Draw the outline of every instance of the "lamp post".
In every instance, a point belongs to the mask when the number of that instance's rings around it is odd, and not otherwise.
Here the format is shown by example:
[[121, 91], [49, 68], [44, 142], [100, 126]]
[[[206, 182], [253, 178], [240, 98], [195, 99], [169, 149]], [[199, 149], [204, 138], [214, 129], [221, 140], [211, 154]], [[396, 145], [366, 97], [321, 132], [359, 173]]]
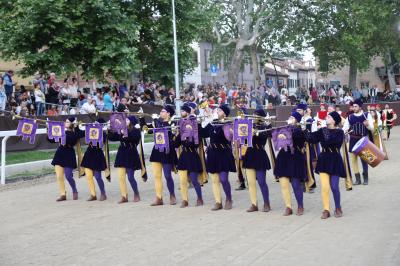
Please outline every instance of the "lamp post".
[[174, 55], [175, 75], [174, 73], [175, 81], [175, 93], [176, 95], [175, 100], [176, 112], [177, 116], [180, 116], [180, 106], [181, 102], [180, 97], [179, 78], [179, 74], [178, 55], [177, 34], [176, 33], [176, 25], [175, 6], [175, 0], [172, 0], [172, 5], [173, 27], [173, 31], [174, 51]]

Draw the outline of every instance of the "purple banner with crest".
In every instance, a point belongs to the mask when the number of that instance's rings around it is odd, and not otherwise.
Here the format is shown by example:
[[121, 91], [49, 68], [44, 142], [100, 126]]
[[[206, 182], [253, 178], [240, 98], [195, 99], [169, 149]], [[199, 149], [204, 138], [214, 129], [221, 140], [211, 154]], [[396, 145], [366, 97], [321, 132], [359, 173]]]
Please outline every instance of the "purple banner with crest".
[[247, 144], [248, 147], [252, 147], [253, 124], [253, 120], [249, 119], [235, 119], [234, 123], [233, 136], [234, 140], [239, 142], [241, 145]]
[[26, 141], [28, 137], [30, 140], [30, 144], [34, 144], [35, 140], [36, 132], [38, 125], [33, 119], [29, 119], [25, 118], [20, 120], [18, 126], [16, 135], [18, 136], [22, 136], [22, 139]]
[[85, 127], [85, 140], [86, 144], [99, 145], [102, 149], [103, 145], [103, 124], [86, 124]]
[[128, 135], [128, 133], [126, 121], [127, 115], [124, 113], [112, 113], [110, 117], [110, 126], [111, 130], [116, 132], [118, 133], [122, 133], [126, 138]]
[[278, 151], [282, 148], [286, 151], [287, 151], [288, 147], [290, 148], [292, 153], [294, 152], [294, 149], [292, 137], [292, 130], [291, 126], [287, 126], [285, 127], [276, 129], [272, 131], [272, 139], [274, 143], [275, 150]]
[[48, 137], [49, 139], [53, 139], [57, 142], [59, 142], [63, 145], [67, 144], [66, 143], [65, 127], [64, 122], [56, 121], [49, 121], [47, 122], [48, 126]]
[[155, 148], [161, 152], [164, 152], [169, 153], [170, 149], [169, 145], [169, 141], [168, 128], [155, 128], [154, 131], [154, 138]]
[[188, 118], [180, 119], [179, 124], [179, 130], [181, 138], [182, 141], [189, 140], [190, 142], [194, 142], [195, 144], [199, 144], [198, 128], [197, 119], [192, 117]]

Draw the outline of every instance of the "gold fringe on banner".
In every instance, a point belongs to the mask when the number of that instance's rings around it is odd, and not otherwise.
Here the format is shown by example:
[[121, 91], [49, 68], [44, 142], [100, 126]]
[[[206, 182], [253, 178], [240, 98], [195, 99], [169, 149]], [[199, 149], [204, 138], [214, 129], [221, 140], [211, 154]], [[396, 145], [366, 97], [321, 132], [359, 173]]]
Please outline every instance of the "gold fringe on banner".
[[105, 173], [105, 177], [110, 183], [111, 181], [111, 177], [110, 160], [109, 149], [108, 134], [105, 135], [107, 135], [106, 137], [105, 144], [103, 152], [106, 159], [106, 163], [107, 167], [104, 172]]
[[79, 171], [78, 177], [81, 177], [85, 175], [85, 171], [83, 166], [82, 168], [81, 165], [83, 158], [82, 147], [81, 149], [80, 139], [79, 139], [76, 144], [76, 151], [78, 159], [78, 173]]
[[311, 187], [315, 182], [315, 181], [311, 167], [311, 159], [310, 148], [309, 143], [306, 142], [305, 148], [306, 154], [306, 160], [307, 172], [308, 180], [307, 180], [305, 188], [306, 188], [306, 192], [309, 192]]
[[143, 146], [143, 139], [141, 139], [139, 146], [140, 157], [141, 167], [141, 176], [143, 181], [146, 182], [148, 178], [147, 173], [147, 171], [145, 161]]
[[345, 184], [346, 190], [352, 190], [352, 177], [349, 158], [348, 154], [348, 150], [346, 141], [344, 141], [342, 145], [343, 160], [346, 172], [346, 177]]
[[199, 150], [199, 154], [201, 162], [202, 168], [203, 171], [199, 174], [199, 181], [201, 185], [202, 185], [208, 182], [208, 174], [206, 170], [205, 159], [204, 141], [204, 139], [201, 139], [200, 141]]

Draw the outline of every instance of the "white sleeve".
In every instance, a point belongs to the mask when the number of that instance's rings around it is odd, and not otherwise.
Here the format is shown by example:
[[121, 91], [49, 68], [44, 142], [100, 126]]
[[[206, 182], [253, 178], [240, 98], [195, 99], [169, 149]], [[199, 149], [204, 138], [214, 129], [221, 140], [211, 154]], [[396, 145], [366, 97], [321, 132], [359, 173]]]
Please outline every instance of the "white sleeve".
[[374, 130], [374, 124], [372, 116], [369, 112], [367, 118], [369, 126], [368, 127], [369, 130], [372, 131]]
[[346, 134], [349, 130], [350, 128], [350, 126], [348, 118], [346, 118], [343, 126], [343, 130]]

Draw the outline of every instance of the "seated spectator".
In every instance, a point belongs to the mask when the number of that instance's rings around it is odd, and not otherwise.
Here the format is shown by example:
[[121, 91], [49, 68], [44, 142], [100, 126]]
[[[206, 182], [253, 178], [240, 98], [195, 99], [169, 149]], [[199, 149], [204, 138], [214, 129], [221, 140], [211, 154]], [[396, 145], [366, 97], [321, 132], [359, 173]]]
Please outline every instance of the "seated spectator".
[[47, 115], [50, 116], [58, 116], [58, 112], [57, 107], [56, 105], [52, 105], [50, 109], [48, 110]]
[[90, 95], [87, 96], [87, 101], [83, 104], [80, 110], [80, 114], [95, 114], [96, 112], [96, 107], [95, 102], [92, 96]]

